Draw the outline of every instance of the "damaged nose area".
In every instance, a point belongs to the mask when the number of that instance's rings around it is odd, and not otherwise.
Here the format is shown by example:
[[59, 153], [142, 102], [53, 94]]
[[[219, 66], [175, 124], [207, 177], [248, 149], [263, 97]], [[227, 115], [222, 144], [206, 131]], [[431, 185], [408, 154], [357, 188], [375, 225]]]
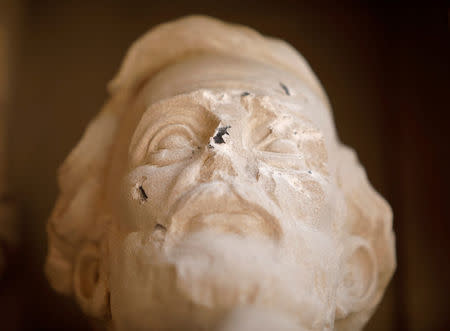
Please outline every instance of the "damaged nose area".
[[227, 154], [215, 152], [209, 154], [204, 161], [202, 168], [200, 172], [200, 176], [202, 180], [207, 182], [215, 180], [222, 180], [226, 177], [234, 177], [238, 175], [234, 165], [231, 159]]
[[229, 129], [232, 127], [228, 125], [226, 126], [219, 126], [216, 131], [214, 135], [210, 140], [210, 144], [207, 146], [210, 148], [214, 148], [214, 145], [217, 144], [225, 144], [227, 141], [228, 139], [229, 138], [224, 136], [229, 136], [228, 128]]
[[223, 125], [222, 123], [216, 127], [213, 135], [210, 137], [210, 141], [206, 149], [205, 157], [203, 160], [203, 165], [200, 173], [202, 181], [217, 180], [223, 180], [230, 177], [239, 177], [243, 180], [253, 182], [257, 181], [258, 175], [258, 168], [256, 160], [251, 150], [245, 148], [242, 140], [241, 129], [239, 123], [232, 129], [232, 125]]
[[204, 161], [200, 175], [203, 181], [220, 180], [229, 176], [237, 176], [237, 171], [236, 171], [232, 156], [232, 151], [230, 141], [231, 137], [229, 131], [231, 127], [230, 125], [219, 125], [210, 140], [208, 147], [209, 152], [204, 160]]

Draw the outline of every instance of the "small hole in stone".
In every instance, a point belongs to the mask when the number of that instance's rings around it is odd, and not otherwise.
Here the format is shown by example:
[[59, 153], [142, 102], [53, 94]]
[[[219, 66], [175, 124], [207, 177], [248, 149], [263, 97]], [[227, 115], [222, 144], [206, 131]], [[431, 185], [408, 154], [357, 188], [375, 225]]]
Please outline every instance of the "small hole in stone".
[[312, 171], [310, 170], [307, 171], [309, 172], [307, 173], [312, 174]]
[[166, 231], [166, 227], [161, 224], [157, 223], [155, 226], [154, 230], [156, 231], [157, 230], [166, 232], [164, 231]]
[[224, 134], [228, 135], [230, 134], [226, 131], [232, 126], [227, 126], [219, 128], [216, 134], [213, 138], [215, 143], [217, 144], [221, 144], [225, 143], [225, 142], [223, 138]]
[[290, 93], [290, 92], [287, 86], [280, 82], [280, 85], [282, 89], [283, 89], [287, 96], [288, 95], [289, 97]]
[[244, 97], [250, 95], [250, 93], [246, 91], [242, 93], [241, 96], [242, 97]]
[[148, 197], [148, 196], [142, 186], [139, 186], [139, 191], [141, 198], [143, 201], [147, 201]]

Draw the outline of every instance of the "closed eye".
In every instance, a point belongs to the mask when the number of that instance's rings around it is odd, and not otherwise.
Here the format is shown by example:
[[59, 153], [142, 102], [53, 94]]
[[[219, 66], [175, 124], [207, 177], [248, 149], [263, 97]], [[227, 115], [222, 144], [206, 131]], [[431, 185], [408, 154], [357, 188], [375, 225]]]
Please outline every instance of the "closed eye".
[[164, 166], [179, 162], [191, 157], [198, 144], [192, 132], [188, 126], [180, 124], [172, 124], [164, 127], [159, 130], [151, 141], [147, 151], [147, 159], [150, 164], [160, 166]]
[[172, 150], [184, 148], [188, 147], [192, 145], [192, 139], [188, 137], [185, 134], [175, 133], [165, 137], [158, 142], [157, 150], [168, 149]]
[[305, 168], [305, 161], [303, 155], [300, 151], [298, 145], [294, 141], [287, 139], [279, 138], [275, 138], [257, 147], [259, 151], [258, 156], [260, 160], [268, 165], [281, 169], [294, 169], [299, 170]]
[[262, 151], [274, 153], [291, 154], [297, 154], [300, 152], [296, 143], [290, 140], [286, 139], [275, 139], [270, 142], [262, 148], [260, 150]]

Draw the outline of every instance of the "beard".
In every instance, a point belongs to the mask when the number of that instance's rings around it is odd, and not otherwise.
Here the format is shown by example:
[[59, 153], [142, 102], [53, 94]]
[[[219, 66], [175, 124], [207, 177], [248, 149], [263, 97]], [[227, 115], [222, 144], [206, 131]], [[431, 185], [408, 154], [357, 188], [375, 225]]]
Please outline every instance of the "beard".
[[[292, 245], [287, 249], [263, 237], [244, 237], [234, 234], [222, 233], [212, 230], [205, 230], [188, 235], [182, 240], [172, 244], [162, 243], [158, 240], [158, 234], [147, 235], [141, 232], [128, 234], [120, 244], [112, 245], [110, 282], [112, 322], [115, 330], [217, 330], [230, 313], [243, 307], [249, 307], [282, 314], [290, 319], [297, 329], [314, 330], [323, 330], [332, 329], [334, 318], [335, 285], [337, 268], [336, 263], [330, 263], [330, 257], [323, 259], [323, 254], [308, 255], [306, 250], [300, 255]], [[324, 249], [322, 240], [321, 250], [330, 252], [330, 249]]]

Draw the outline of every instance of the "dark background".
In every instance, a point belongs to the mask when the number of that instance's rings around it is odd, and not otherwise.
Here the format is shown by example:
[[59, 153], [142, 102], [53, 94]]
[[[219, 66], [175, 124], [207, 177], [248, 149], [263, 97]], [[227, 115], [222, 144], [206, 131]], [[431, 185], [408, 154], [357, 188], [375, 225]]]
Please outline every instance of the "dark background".
[[448, 9], [410, 3], [370, 6], [363, 2], [321, 1], [233, 1], [14, 1], [0, 0], [3, 19], [11, 20], [11, 54], [8, 128], [8, 176], [11, 194], [19, 203], [22, 241], [18, 250], [10, 254], [10, 265], [0, 282], [0, 321], [3, 330], [88, 330], [88, 324], [72, 300], [57, 295], [50, 289], [42, 271], [46, 252], [45, 224], [57, 194], [56, 169], [80, 137], [86, 124], [98, 111], [107, 96], [105, 86], [112, 77], [130, 44], [154, 25], [188, 14], [199, 13], [250, 26], [265, 34], [286, 40], [299, 50], [309, 62], [326, 89], [333, 107], [336, 125], [342, 141], [356, 149], [374, 187], [390, 202], [394, 212], [394, 225], [397, 241], [398, 268], [381, 304], [365, 330], [446, 330], [450, 326], [448, 302], [450, 275], [448, 210], [449, 165], [448, 129], [449, 95]]

